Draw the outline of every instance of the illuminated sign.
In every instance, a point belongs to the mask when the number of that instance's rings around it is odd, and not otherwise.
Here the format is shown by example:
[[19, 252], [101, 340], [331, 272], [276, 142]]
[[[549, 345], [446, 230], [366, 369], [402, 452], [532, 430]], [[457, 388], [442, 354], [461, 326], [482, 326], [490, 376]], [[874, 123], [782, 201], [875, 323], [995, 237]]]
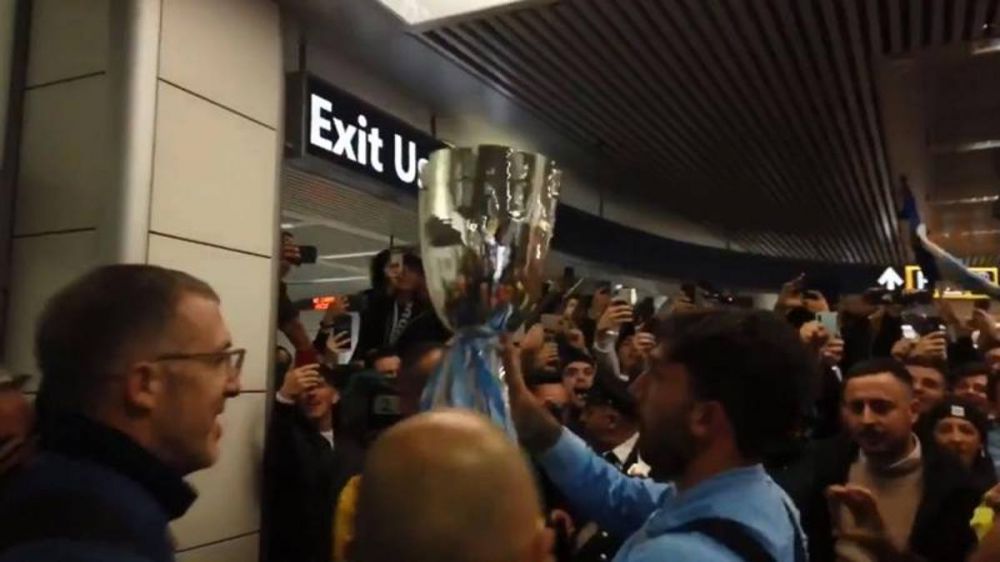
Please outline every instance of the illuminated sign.
[[306, 153], [351, 169], [415, 194], [419, 184], [419, 173], [428, 160], [430, 153], [445, 146], [442, 142], [375, 107], [311, 76], [306, 79], [303, 103], [304, 107], [304, 141]]
[[[904, 280], [905, 280], [904, 288], [910, 290], [925, 290], [927, 287], [927, 280], [923, 274], [920, 267], [915, 265], [907, 265], [905, 268]], [[988, 295], [982, 295], [956, 288], [954, 289], [946, 287], [942, 296], [941, 291], [936, 291], [935, 297], [940, 298], [960, 300], [975, 300], [988, 298]], [[994, 284], [998, 283], [998, 267], [969, 267], [970, 271], [979, 275]]]
[[876, 282], [881, 286], [890, 291], [893, 291], [904, 285], [904, 281], [894, 268], [890, 266], [882, 274]]
[[312, 306], [313, 310], [326, 310], [336, 301], [336, 297], [332, 296], [324, 296], [322, 297], [316, 297], [312, 298]]

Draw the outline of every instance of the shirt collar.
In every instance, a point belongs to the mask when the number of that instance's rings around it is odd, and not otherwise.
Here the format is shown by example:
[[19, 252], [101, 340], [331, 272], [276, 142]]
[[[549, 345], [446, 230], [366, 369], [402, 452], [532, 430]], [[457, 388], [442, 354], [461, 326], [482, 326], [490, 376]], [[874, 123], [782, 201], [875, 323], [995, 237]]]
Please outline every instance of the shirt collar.
[[136, 482], [154, 498], [171, 520], [181, 517], [190, 507], [196, 499], [196, 493], [183, 479], [179, 473], [169, 467], [122, 432], [82, 416], [76, 415], [61, 417], [43, 426], [42, 443], [44, 449], [67, 456], [91, 461], [111, 469]]
[[628, 439], [610, 451], [619, 461], [623, 465], [625, 464], [632, 453], [637, 443], [640, 433], [636, 432]]

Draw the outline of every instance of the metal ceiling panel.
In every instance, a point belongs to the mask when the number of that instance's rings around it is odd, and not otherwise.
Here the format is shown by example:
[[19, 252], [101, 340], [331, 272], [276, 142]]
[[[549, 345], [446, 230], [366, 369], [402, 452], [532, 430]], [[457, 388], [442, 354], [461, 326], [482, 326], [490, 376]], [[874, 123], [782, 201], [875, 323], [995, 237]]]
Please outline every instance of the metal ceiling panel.
[[426, 42], [517, 101], [532, 109], [567, 136], [608, 155], [638, 175], [659, 178], [659, 189], [643, 195], [669, 203], [679, 213], [717, 230], [750, 251], [765, 255], [848, 263], [903, 263], [908, 257], [895, 214], [895, 197], [875, 73], [880, 59], [987, 37], [996, 30], [999, 0], [562, 0], [467, 20], [420, 32]]

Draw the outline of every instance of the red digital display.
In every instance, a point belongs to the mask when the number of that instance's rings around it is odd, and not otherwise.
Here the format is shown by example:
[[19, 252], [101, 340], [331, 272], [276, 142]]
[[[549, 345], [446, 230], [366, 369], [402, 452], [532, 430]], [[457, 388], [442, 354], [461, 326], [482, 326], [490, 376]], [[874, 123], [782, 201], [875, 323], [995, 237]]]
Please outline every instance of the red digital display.
[[332, 296], [324, 296], [322, 297], [314, 297], [312, 300], [313, 310], [326, 310], [336, 301], [336, 297]]

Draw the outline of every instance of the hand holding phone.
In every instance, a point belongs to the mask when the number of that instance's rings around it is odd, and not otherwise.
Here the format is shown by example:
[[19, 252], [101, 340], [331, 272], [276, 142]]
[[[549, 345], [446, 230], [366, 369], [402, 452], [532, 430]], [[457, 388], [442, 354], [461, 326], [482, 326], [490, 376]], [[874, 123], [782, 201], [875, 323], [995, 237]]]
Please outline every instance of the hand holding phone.
[[637, 292], [635, 288], [628, 287], [621, 285], [617, 285], [613, 287], [612, 298], [612, 303], [622, 304], [626, 304], [633, 308], [636, 305], [637, 301]]
[[302, 245], [298, 246], [299, 254], [299, 259], [297, 265], [306, 264], [315, 264], [318, 259], [318, 249], [316, 246]]
[[825, 328], [827, 333], [833, 338], [841, 338], [841, 333], [839, 323], [839, 314], [836, 312], [820, 312], [816, 314], [817, 321]]
[[633, 321], [633, 310], [630, 305], [621, 303], [613, 303], [607, 307], [597, 322], [596, 331], [599, 333], [604, 332], [617, 331], [621, 325], [628, 323]]
[[349, 332], [337, 332], [335, 331], [330, 333], [327, 339], [326, 348], [328, 352], [336, 354], [346, 353], [351, 350], [351, 336]]

